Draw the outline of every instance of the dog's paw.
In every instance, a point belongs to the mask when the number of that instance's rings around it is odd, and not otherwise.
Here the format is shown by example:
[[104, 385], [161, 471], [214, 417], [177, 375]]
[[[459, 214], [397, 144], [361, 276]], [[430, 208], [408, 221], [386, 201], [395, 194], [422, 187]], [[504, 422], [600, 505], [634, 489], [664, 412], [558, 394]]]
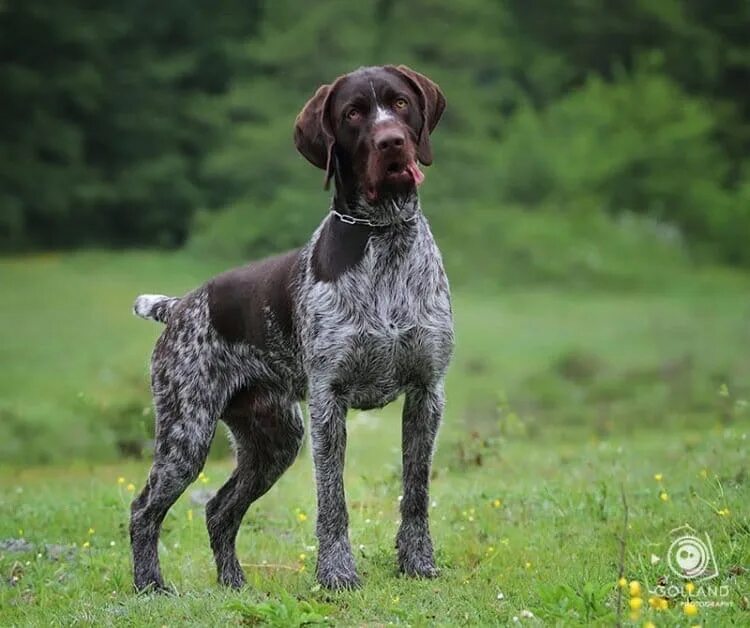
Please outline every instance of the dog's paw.
[[219, 584], [235, 590], [239, 590], [245, 585], [246, 581], [244, 573], [238, 564], [230, 568], [225, 569], [222, 573], [219, 574], [218, 579]]
[[406, 576], [420, 578], [435, 578], [439, 576], [439, 571], [431, 557], [423, 557], [408, 555], [399, 555], [399, 571]]
[[325, 588], [332, 591], [347, 590], [354, 590], [361, 587], [361, 582], [356, 573], [323, 573], [319, 570], [317, 574], [317, 580], [320, 585]]
[[400, 572], [407, 576], [425, 578], [435, 578], [440, 574], [435, 564], [433, 547], [430, 536], [426, 529], [421, 527], [416, 529], [406, 528], [401, 529], [397, 538], [398, 563]]
[[177, 595], [176, 590], [172, 587], [164, 584], [161, 579], [151, 579], [147, 581], [137, 582], [136, 581], [135, 586], [136, 593], [140, 595], [152, 595], [150, 594], [172, 596]]
[[361, 583], [356, 571], [355, 565], [348, 541], [343, 541], [333, 545], [332, 548], [319, 554], [316, 572], [317, 579], [321, 586], [331, 590], [357, 589]]

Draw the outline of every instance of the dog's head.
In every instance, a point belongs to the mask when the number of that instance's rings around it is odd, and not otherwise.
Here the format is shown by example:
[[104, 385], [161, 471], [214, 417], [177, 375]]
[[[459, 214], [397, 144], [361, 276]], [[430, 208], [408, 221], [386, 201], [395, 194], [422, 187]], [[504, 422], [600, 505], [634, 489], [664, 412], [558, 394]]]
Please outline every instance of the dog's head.
[[298, 115], [295, 126], [295, 143], [300, 153], [316, 166], [324, 170], [326, 187], [333, 176], [345, 195], [359, 194], [370, 203], [412, 192], [424, 179], [418, 164], [429, 165], [433, 162], [430, 135], [438, 123], [445, 107], [445, 99], [439, 87], [431, 80], [405, 66], [388, 66], [361, 69], [340, 77], [331, 84], [321, 86]]

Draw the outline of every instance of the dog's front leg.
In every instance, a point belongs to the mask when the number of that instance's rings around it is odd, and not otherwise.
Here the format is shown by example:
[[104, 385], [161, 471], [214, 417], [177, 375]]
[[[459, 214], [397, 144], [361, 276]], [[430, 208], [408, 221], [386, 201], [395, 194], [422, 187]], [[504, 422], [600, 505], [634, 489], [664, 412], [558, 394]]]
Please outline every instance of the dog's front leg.
[[403, 413], [402, 431], [403, 495], [401, 503], [401, 522], [396, 542], [400, 570], [407, 575], [434, 578], [437, 574], [428, 520], [430, 471], [435, 440], [444, 409], [444, 394], [442, 380], [432, 386], [411, 388], [407, 391]]
[[328, 389], [320, 392], [312, 389], [309, 402], [313, 451], [317, 490], [317, 536], [319, 545], [317, 567], [317, 578], [320, 584], [331, 589], [356, 588], [359, 584], [348, 535], [348, 520], [343, 479], [346, 442], [346, 405]]

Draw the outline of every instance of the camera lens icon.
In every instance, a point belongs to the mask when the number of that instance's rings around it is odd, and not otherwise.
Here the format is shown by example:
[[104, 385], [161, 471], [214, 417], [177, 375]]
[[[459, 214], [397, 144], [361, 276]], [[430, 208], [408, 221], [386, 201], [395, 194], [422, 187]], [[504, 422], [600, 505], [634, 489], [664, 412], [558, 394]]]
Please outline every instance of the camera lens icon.
[[711, 549], [698, 537], [688, 535], [676, 539], [669, 548], [668, 557], [669, 565], [673, 572], [681, 577], [688, 579], [698, 578], [706, 572], [710, 566], [711, 560]]

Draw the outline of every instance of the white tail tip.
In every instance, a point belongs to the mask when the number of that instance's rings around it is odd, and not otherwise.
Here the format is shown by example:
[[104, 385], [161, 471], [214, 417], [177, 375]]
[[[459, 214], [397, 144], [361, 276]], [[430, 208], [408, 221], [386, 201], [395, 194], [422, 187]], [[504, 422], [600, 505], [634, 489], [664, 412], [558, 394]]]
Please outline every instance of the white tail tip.
[[140, 317], [148, 319], [152, 317], [152, 311], [155, 305], [171, 298], [164, 295], [144, 294], [137, 297], [134, 304], [133, 309], [134, 314]]

